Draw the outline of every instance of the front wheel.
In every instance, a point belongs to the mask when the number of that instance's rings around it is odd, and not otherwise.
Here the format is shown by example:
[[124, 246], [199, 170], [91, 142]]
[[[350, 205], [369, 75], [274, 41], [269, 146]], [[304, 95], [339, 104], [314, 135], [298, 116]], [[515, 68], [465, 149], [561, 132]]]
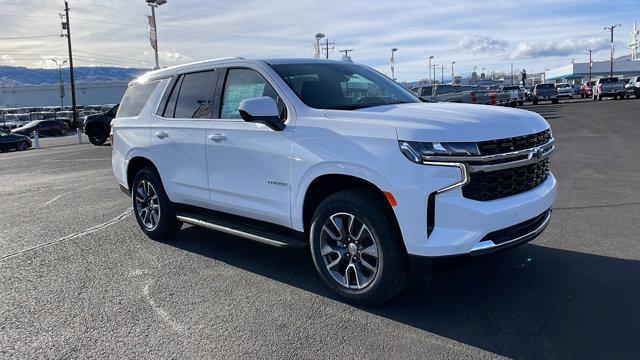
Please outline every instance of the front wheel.
[[27, 150], [28, 146], [28, 143], [25, 141], [20, 141], [18, 144], [16, 149], [19, 151], [22, 151]]
[[402, 239], [394, 225], [393, 212], [375, 194], [365, 190], [350, 190], [336, 193], [325, 199], [314, 212], [310, 229], [310, 247], [315, 267], [326, 284], [343, 299], [351, 303], [363, 305], [374, 305], [390, 299], [403, 289], [407, 272], [406, 259], [406, 252], [402, 244]]
[[164, 239], [173, 236], [179, 229], [181, 224], [176, 218], [176, 210], [175, 206], [169, 199], [165, 191], [159, 176], [153, 168], [144, 168], [137, 173], [131, 187], [132, 199], [134, 212], [137, 221], [142, 231], [149, 237], [153, 239]]
[[89, 140], [93, 145], [98, 145], [96, 146], [102, 145], [106, 142], [107, 138], [107, 137], [104, 133], [104, 132], [98, 129], [93, 129], [88, 132], [88, 136]]

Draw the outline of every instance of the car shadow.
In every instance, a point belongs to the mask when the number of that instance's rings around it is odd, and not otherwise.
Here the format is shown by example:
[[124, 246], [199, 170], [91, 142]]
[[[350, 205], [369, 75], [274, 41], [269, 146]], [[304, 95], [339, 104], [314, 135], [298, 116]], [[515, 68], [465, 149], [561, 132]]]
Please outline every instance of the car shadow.
[[[601, 256], [528, 244], [496, 256], [487, 257], [465, 265], [436, 271], [428, 277], [412, 274], [406, 290], [395, 299], [378, 307], [362, 308], [362, 310], [435, 334], [507, 357], [523, 359], [558, 358], [568, 359], [635, 358], [640, 357], [640, 261]], [[330, 298], [337, 299], [322, 283], [316, 272], [306, 249], [286, 250], [272, 248], [239, 238], [195, 227], [187, 227], [167, 244], [220, 261], [256, 274]]]

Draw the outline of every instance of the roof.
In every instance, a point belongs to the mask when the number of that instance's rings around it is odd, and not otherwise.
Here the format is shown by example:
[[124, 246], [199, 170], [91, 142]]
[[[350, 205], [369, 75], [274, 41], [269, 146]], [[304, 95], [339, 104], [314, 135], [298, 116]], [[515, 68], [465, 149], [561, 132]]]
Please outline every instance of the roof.
[[310, 58], [285, 58], [263, 59], [247, 59], [240, 57], [228, 57], [201, 61], [173, 66], [151, 71], [146, 73], [134, 81], [138, 81], [153, 78], [159, 78], [171, 76], [184, 70], [188, 70], [200, 68], [237, 61], [256, 64], [259, 63], [266, 63], [271, 65], [292, 64], [332, 63], [343, 64], [347, 62], [336, 60], [330, 60]]

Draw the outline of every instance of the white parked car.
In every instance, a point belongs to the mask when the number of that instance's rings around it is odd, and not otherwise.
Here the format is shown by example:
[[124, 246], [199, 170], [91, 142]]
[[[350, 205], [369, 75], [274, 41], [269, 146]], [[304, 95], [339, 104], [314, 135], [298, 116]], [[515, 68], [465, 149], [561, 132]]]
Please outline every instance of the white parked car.
[[231, 58], [196, 63], [152, 71], [131, 83], [112, 122], [113, 170], [122, 189], [131, 197], [137, 222], [144, 233], [153, 239], [172, 238], [185, 222], [279, 247], [308, 246], [317, 270], [328, 286], [350, 303], [376, 304], [392, 297], [403, 288], [409, 268], [438, 257], [483, 255], [530, 241], [548, 225], [556, 195], [556, 182], [549, 169], [549, 158], [555, 146], [549, 124], [537, 113], [512, 109], [448, 103], [424, 103], [390, 79], [366, 66], [336, 61], [316, 60], [250, 60]]
[[562, 98], [565, 97], [570, 99], [574, 98], [573, 97], [574, 90], [572, 85], [567, 83], [563, 83], [561, 84], [556, 84], [556, 88], [558, 93], [558, 98]]

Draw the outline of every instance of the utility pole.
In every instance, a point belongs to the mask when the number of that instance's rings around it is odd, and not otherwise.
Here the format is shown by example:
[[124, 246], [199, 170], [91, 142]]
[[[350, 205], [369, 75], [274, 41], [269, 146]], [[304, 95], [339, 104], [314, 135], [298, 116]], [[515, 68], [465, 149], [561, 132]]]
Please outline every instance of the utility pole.
[[589, 83], [592, 79], [592, 52], [594, 52], [598, 50], [589, 49], [584, 50], [589, 52]]
[[315, 58], [319, 59], [321, 55], [321, 49], [320, 40], [325, 37], [325, 34], [321, 33], [317, 33], [315, 36], [316, 41], [316, 45], [314, 58]]
[[[329, 42], [328, 38], [325, 38], [325, 43], [323, 47], [323, 49], [325, 52], [325, 59], [329, 59], [329, 50], [333, 50], [334, 49], [333, 45], [336, 43], [332, 42]], [[332, 45], [331, 47], [328, 45]]]
[[66, 35], [68, 42], [69, 69], [70, 75], [70, 83], [72, 99], [72, 105], [73, 123], [76, 124], [77, 130], [79, 133], [80, 125], [78, 119], [76, 97], [74, 72], [72, 52], [72, 45], [70, 27], [69, 10], [68, 1], [65, 0], [65, 21], [63, 24], [63, 29], [67, 28], [66, 29], [67, 34]]
[[443, 80], [444, 70], [446, 67], [443, 65], [441, 65], [441, 84], [445, 83], [444, 82]]
[[613, 71], [614, 53], [614, 29], [618, 27], [621, 27], [621, 24], [617, 24], [608, 27], [604, 27], [604, 30], [610, 30], [611, 54], [610, 52], [610, 77], [614, 76], [613, 75]]
[[341, 57], [342, 62], [343, 61], [350, 62], [353, 62], [351, 58], [352, 57], [349, 57], [348, 53], [353, 51], [353, 49], [343, 49], [339, 51], [345, 54]]
[[63, 99], [65, 95], [64, 92], [64, 83], [62, 77], [62, 73], [61, 69], [64, 64], [68, 62], [65, 60], [60, 63], [55, 59], [51, 59], [59, 68], [59, 87], [60, 85], [59, 93], [61, 104], [61, 108], [64, 107]]
[[391, 67], [391, 77], [394, 81], [396, 80], [395, 76], [395, 72], [394, 65], [395, 65], [394, 54], [398, 49], [394, 47], [394, 48], [391, 49], [391, 57], [390, 61]]

